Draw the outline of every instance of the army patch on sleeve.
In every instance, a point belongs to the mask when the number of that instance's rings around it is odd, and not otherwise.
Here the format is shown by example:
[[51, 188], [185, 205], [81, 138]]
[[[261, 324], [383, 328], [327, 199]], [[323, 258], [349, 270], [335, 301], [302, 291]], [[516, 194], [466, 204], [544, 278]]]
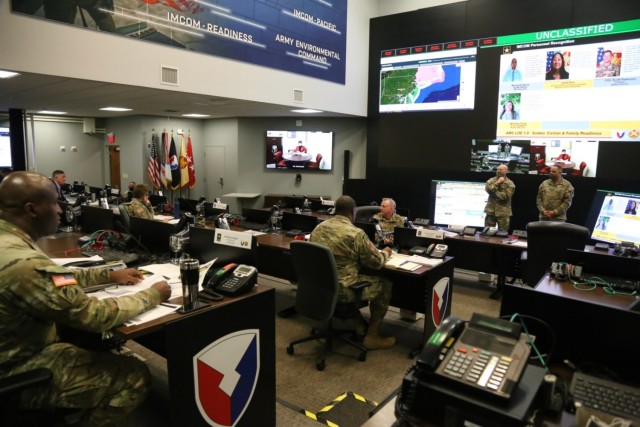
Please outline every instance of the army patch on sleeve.
[[53, 275], [51, 276], [53, 283], [56, 287], [60, 287], [70, 285], [75, 285], [78, 283], [77, 282], [74, 275], [72, 274], [62, 274], [58, 275]]

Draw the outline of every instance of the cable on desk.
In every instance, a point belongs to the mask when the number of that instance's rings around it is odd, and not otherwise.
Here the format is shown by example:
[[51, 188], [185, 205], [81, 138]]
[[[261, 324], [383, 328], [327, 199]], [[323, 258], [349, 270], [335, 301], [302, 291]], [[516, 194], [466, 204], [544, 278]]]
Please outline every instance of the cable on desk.
[[[542, 366], [547, 373], [551, 373], [548, 367], [548, 361], [550, 360], [556, 345], [556, 335], [550, 325], [541, 319], [534, 317], [517, 313], [515, 313], [509, 317], [509, 321], [513, 322], [518, 319], [523, 328], [528, 341], [535, 353]], [[533, 339], [530, 334], [524, 321], [524, 319], [528, 319], [536, 321], [546, 328], [550, 338], [550, 347], [545, 358], [540, 352], [535, 344]], [[504, 319], [510, 316], [503, 316], [502, 316]]]

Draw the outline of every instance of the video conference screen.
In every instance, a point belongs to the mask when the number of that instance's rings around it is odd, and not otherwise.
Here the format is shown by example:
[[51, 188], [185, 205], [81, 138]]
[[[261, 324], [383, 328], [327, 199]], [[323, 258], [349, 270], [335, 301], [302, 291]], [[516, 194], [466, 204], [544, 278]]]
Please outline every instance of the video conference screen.
[[479, 227], [484, 227], [484, 220], [486, 215], [484, 211], [485, 206], [488, 199], [488, 195], [485, 190], [485, 182], [479, 182], [438, 180], [433, 180], [431, 184], [431, 216], [433, 224], [446, 226], [453, 225]]
[[266, 155], [265, 168], [276, 170], [306, 170], [331, 171], [333, 167], [333, 147], [334, 133], [330, 131], [299, 131], [277, 130], [266, 130]]
[[0, 127], [0, 167], [12, 167], [11, 145], [10, 138], [10, 133], [9, 128], [4, 127]]
[[380, 92], [379, 109], [380, 113], [411, 111], [464, 110], [474, 108], [476, 73], [476, 60], [477, 46], [468, 47], [462, 42], [386, 50], [382, 52], [380, 63]]
[[636, 244], [640, 244], [640, 216], [637, 214], [640, 209], [640, 194], [603, 190], [597, 190], [595, 195], [587, 218], [587, 222], [586, 226], [592, 231], [591, 238], [595, 240], [611, 243], [632, 242]]

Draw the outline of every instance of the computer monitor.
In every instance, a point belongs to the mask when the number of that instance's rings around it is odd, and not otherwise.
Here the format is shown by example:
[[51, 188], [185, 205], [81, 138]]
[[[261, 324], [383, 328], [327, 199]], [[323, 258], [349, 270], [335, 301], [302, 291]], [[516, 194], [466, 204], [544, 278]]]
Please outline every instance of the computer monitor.
[[485, 216], [484, 209], [488, 200], [488, 196], [485, 190], [485, 182], [433, 180], [431, 184], [431, 196], [430, 215], [433, 224], [442, 226], [455, 225], [478, 227], [484, 227], [484, 220]]
[[205, 202], [204, 206], [205, 208], [205, 216], [208, 217], [212, 217], [217, 216], [221, 214], [229, 213], [229, 206], [228, 204], [226, 209], [215, 208], [213, 207], [213, 203]]
[[180, 210], [182, 211], [191, 213], [195, 215], [197, 211], [198, 200], [189, 199], [183, 198], [179, 198], [177, 199], [180, 205]]
[[256, 266], [257, 244], [257, 240], [255, 236], [242, 232], [230, 230], [201, 228], [199, 227], [192, 227], [189, 232], [189, 246], [188, 250], [191, 255], [196, 258], [202, 263], [208, 262], [217, 257], [215, 265], [223, 266], [231, 262]]
[[310, 232], [316, 227], [318, 221], [316, 216], [301, 214], [297, 214], [288, 212], [284, 212], [282, 219], [282, 230], [300, 230], [305, 233]]
[[512, 145], [510, 151], [511, 154], [514, 155], [519, 156], [522, 154], [523, 148], [524, 147]]
[[267, 210], [248, 208], [242, 208], [242, 215], [245, 219], [247, 221], [263, 224], [268, 223], [271, 218], [271, 212]]
[[100, 187], [97, 187], [89, 186], [89, 191], [87, 191], [91, 194], [95, 194], [96, 199], [97, 198], [99, 198], [104, 194], [104, 189]]
[[591, 231], [591, 237], [593, 240], [612, 243], [632, 242], [638, 246], [640, 243], [640, 194], [627, 192], [604, 190], [597, 190], [594, 196], [586, 221], [586, 225]]
[[298, 208], [303, 208], [304, 202], [304, 197], [294, 196], [288, 196], [284, 198], [284, 203], [286, 208], [290, 208], [293, 209], [297, 207]]
[[499, 152], [500, 145], [494, 144], [496, 145], [489, 145], [488, 148], [488, 152], [491, 153], [495, 153]]
[[402, 249], [409, 249], [415, 246], [421, 246], [425, 247], [432, 243], [430, 240], [423, 237], [417, 237], [417, 229], [406, 228], [400, 227], [394, 227], [394, 245]]
[[98, 207], [82, 205], [79, 221], [81, 229], [84, 233], [92, 233], [98, 230], [110, 230], [114, 229], [114, 214], [112, 210]]
[[74, 193], [81, 194], [85, 192], [85, 185], [83, 184], [73, 184], [72, 188]]
[[167, 222], [130, 216], [130, 233], [135, 237], [140, 240], [143, 246], [151, 252], [157, 254], [165, 254], [170, 252], [169, 241], [169, 236], [182, 230], [187, 222], [182, 220], [177, 224], [171, 224]]
[[167, 198], [168, 197], [155, 194], [149, 194], [148, 198], [151, 205], [155, 207], [167, 203]]
[[376, 229], [375, 224], [371, 223], [359, 222], [354, 222], [354, 225], [359, 228], [363, 230], [367, 235], [369, 239], [373, 242], [375, 242]]

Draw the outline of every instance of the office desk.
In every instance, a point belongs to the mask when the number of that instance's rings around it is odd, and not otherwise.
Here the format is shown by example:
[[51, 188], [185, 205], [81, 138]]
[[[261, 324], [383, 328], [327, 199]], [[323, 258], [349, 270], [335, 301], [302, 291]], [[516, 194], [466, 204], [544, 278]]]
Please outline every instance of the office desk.
[[[199, 407], [224, 407], [232, 404], [236, 414], [240, 413], [241, 417], [235, 426], [275, 425], [275, 289], [258, 285], [247, 294], [232, 298], [226, 297], [223, 301], [212, 303], [208, 307], [185, 314], [173, 313], [141, 325], [119, 327], [114, 332], [126, 339], [133, 339], [167, 359], [168, 378], [170, 395], [170, 411], [172, 422], [180, 425], [203, 426], [214, 425], [205, 421]], [[77, 239], [82, 233], [60, 233], [54, 236], [41, 239], [36, 243], [51, 257], [78, 257]], [[226, 372], [217, 373], [214, 368], [207, 365], [207, 357], [220, 361], [227, 359], [238, 364], [237, 370], [242, 376], [231, 397], [217, 389]], [[181, 297], [170, 299], [172, 303], [181, 304]], [[247, 401], [246, 411], [240, 411], [245, 405]], [[215, 398], [205, 397], [217, 394]]]
[[[423, 266], [413, 271], [383, 269], [372, 273], [386, 277], [394, 283], [391, 302], [392, 306], [418, 312], [425, 314], [424, 318], [422, 343], [431, 334], [444, 318], [450, 314], [451, 309], [454, 262], [453, 257], [446, 257], [443, 262], [433, 267]], [[258, 245], [257, 268], [260, 273], [289, 280], [293, 282], [297, 280], [292, 266], [289, 244], [293, 239], [282, 233], [268, 233], [257, 237]]]
[[[613, 371], [626, 380], [640, 383], [640, 373], [637, 369], [637, 332], [640, 328], [640, 313], [630, 311], [629, 307], [637, 298], [633, 296], [607, 294], [600, 286], [591, 291], [582, 291], [575, 288], [571, 282], [558, 280], [546, 274], [534, 288], [526, 288], [505, 284], [500, 312], [501, 316], [509, 316], [515, 313], [532, 316], [546, 322], [553, 330], [556, 336], [555, 349], [552, 355], [552, 361], [562, 362], [565, 358], [578, 365], [585, 363], [594, 363], [604, 366]], [[536, 342], [541, 346], [540, 351], [543, 353], [549, 350], [550, 341], [548, 332], [533, 322], [530, 330], [533, 335], [537, 335]]]
[[456, 267], [471, 270], [497, 274], [497, 286], [496, 291], [492, 294], [492, 298], [496, 298], [500, 297], [508, 275], [512, 276], [517, 274], [515, 265], [518, 263], [522, 253], [527, 248], [520, 245], [516, 245], [503, 242], [506, 238], [493, 236], [489, 237], [477, 233], [473, 236], [465, 236], [445, 237], [445, 242], [449, 247], [448, 253], [456, 258]]

